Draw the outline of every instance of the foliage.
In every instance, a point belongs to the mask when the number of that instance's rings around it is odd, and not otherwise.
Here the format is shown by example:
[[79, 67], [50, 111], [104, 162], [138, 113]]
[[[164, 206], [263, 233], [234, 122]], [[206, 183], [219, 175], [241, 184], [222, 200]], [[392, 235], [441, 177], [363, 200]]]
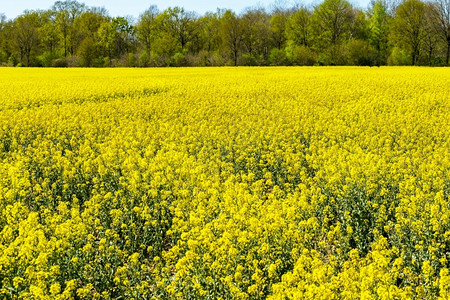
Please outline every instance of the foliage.
[[304, 46], [298, 46], [290, 45], [292, 46], [287, 48], [287, 55], [293, 65], [306, 66], [311, 66], [315, 65], [317, 61], [317, 54], [308, 47]]
[[[219, 9], [215, 12], [207, 12], [202, 16], [181, 7], [170, 7], [161, 12], [154, 4], [141, 14], [135, 22], [132, 18], [110, 17], [105, 8], [89, 7], [82, 3], [72, 0], [58, 1], [48, 10], [27, 11], [11, 21], [0, 13], [0, 65], [53, 66], [64, 60], [68, 66], [92, 67], [157, 66], [202, 66], [239, 65], [255, 66], [296, 64], [303, 65], [317, 64], [322, 65], [383, 65], [396, 63], [411, 65], [448, 65], [450, 54], [450, 37], [449, 0], [432, 0], [372, 1], [366, 11], [352, 6], [347, 0], [326, 0], [313, 6], [297, 5], [289, 8], [281, 3], [268, 10], [260, 6], [250, 7], [239, 13], [226, 9]], [[404, 63], [398, 53], [404, 53], [411, 59]]]
[[371, 46], [375, 49], [376, 55], [375, 61], [376, 65], [381, 65], [384, 61], [385, 63], [388, 50], [388, 30], [389, 32], [388, 19], [389, 17], [385, 6], [381, 0], [377, 0], [372, 7], [369, 12], [370, 16], [368, 21], [369, 23], [369, 42]]
[[351, 65], [362, 66], [371, 66], [376, 64], [376, 52], [374, 49], [367, 41], [354, 39], [347, 44], [348, 52], [348, 58]]
[[418, 0], [406, 0], [397, 8], [396, 15], [393, 21], [392, 32], [394, 39], [400, 47], [402, 47], [410, 53], [411, 59], [411, 64], [413, 65], [417, 64], [419, 57], [422, 44], [425, 37], [425, 4]]
[[[132, 17], [110, 16], [105, 8], [90, 7], [74, 0], [57, 1], [49, 10], [26, 11], [12, 20], [8, 20], [5, 15], [0, 13], [0, 65], [54, 66], [56, 61], [66, 61], [68, 66], [84, 67], [167, 66], [201, 66], [238, 65], [255, 66], [299, 64], [308, 65], [315, 63], [321, 65], [391, 65], [399, 53], [406, 52], [410, 59], [406, 65], [449, 65], [450, 49], [450, 13], [449, 0], [373, 0], [365, 11], [344, 0], [324, 0], [313, 5], [297, 5], [289, 7], [280, 2], [269, 10], [261, 6], [249, 7], [239, 13], [229, 9], [221, 9], [201, 15], [177, 6], [160, 11], [155, 5], [150, 6], [134, 21]], [[292, 57], [294, 52], [298, 52], [297, 59]], [[136, 57], [131, 63], [129, 57]]]
[[310, 46], [312, 35], [311, 30], [312, 32], [311, 25], [311, 12], [305, 7], [301, 7], [298, 11], [294, 13], [289, 16], [288, 22], [286, 30], [286, 33], [290, 41], [292, 41], [296, 45]]

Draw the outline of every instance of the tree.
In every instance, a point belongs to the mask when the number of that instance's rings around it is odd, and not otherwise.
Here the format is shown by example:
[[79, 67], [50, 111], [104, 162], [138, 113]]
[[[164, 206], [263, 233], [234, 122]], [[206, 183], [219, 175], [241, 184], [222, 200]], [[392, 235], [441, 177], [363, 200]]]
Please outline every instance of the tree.
[[283, 47], [286, 40], [286, 29], [287, 17], [284, 13], [281, 13], [273, 15], [270, 21], [271, 29], [271, 33], [274, 44], [280, 51], [282, 47]]
[[196, 21], [198, 18], [195, 12], [185, 11], [184, 8], [175, 7], [173, 8], [169, 8], [164, 11], [161, 16], [162, 18], [162, 24], [163, 28], [167, 33], [172, 35], [176, 39], [182, 50], [186, 48], [187, 44], [193, 40], [198, 33], [198, 24]]
[[381, 0], [379, 0], [374, 3], [372, 7], [369, 11], [369, 41], [370, 45], [374, 48], [376, 53], [375, 60], [375, 64], [377, 65], [386, 64], [388, 45], [388, 33], [389, 35], [388, 16], [387, 11], [385, 6]]
[[43, 45], [45, 50], [52, 54], [56, 50], [59, 41], [58, 32], [56, 21], [56, 16], [55, 12], [51, 10], [47, 10], [42, 13], [41, 17], [42, 23], [39, 29], [39, 31], [41, 38], [41, 42]]
[[347, 0], [325, 0], [324, 2], [316, 7], [312, 16], [315, 37], [315, 47], [319, 50], [329, 50], [330, 62], [332, 64], [343, 63], [340, 61], [341, 53], [340, 46], [344, 40], [350, 39], [352, 24], [355, 18], [355, 14], [351, 5]]
[[450, 56], [450, 0], [436, 0], [433, 5], [433, 10], [432, 10], [434, 17], [437, 21], [437, 33], [439, 37], [443, 40], [446, 45], [446, 54], [445, 61], [447, 66], [449, 65], [450, 61], [449, 62]]
[[349, 39], [351, 40], [356, 39], [363, 40], [367, 40], [369, 35], [369, 26], [366, 14], [362, 10], [358, 9], [353, 9], [352, 15], [353, 13], [352, 21], [350, 25], [350, 32]]
[[98, 34], [100, 43], [105, 50], [107, 55], [109, 59], [110, 66], [112, 66], [112, 58], [118, 58], [122, 55], [129, 52], [133, 47], [136, 41], [134, 28], [126, 18], [120, 17], [115, 17], [110, 20], [103, 22], [98, 30]]
[[[1, 13], [0, 14], [0, 39], [1, 41], [4, 37], [4, 33], [7, 25], [7, 22], [5, 14]], [[0, 47], [2, 46], [0, 42]]]
[[405, 0], [397, 9], [395, 17], [392, 24], [392, 34], [394, 41], [398, 46], [406, 48], [410, 52], [411, 58], [411, 64], [415, 66], [418, 61], [420, 52], [425, 36], [425, 3], [419, 0]]
[[345, 0], [326, 0], [314, 9], [314, 20], [318, 26], [319, 29], [328, 41], [329, 44], [334, 45], [339, 44], [342, 40], [344, 38], [345, 34], [349, 32], [351, 24], [354, 18], [353, 9], [349, 2]]
[[241, 20], [237, 17], [235, 13], [230, 10], [226, 10], [221, 19], [221, 28], [222, 44], [226, 52], [230, 54], [235, 66], [237, 66], [238, 62], [238, 57], [241, 45], [242, 39], [242, 31]]
[[94, 65], [94, 62], [97, 57], [98, 59], [99, 53], [99, 49], [97, 45], [97, 44], [92, 37], [86, 37], [81, 43], [78, 48], [77, 53], [80, 56], [81, 60], [82, 66], [86, 67], [90, 67]]
[[286, 29], [287, 38], [292, 41], [295, 45], [299, 46], [301, 45], [305, 46], [309, 46], [311, 37], [311, 11], [306, 8], [305, 6], [301, 6], [297, 11], [289, 16]]
[[20, 57], [20, 61], [25, 63], [26, 66], [30, 66], [32, 52], [38, 47], [39, 43], [39, 35], [38, 31], [39, 25], [39, 16], [37, 12], [33, 11], [25, 11], [24, 13], [15, 19], [14, 24], [15, 41], [16, 43], [15, 45], [19, 52]]
[[159, 13], [157, 6], [153, 5], [143, 13], [140, 16], [136, 28], [138, 40], [144, 47], [148, 54], [152, 53], [151, 52], [151, 47], [156, 36], [157, 28], [155, 21]]
[[83, 12], [80, 16], [75, 19], [74, 26], [78, 28], [80, 40], [87, 38], [91, 38], [95, 40], [96, 39], [96, 35], [102, 23], [107, 22], [108, 18], [107, 12], [100, 9], [95, 8], [91, 8]]
[[4, 62], [8, 59], [9, 55], [8, 51], [7, 50], [7, 42], [6, 44], [7, 37], [6, 30], [8, 22], [7, 23], [6, 16], [2, 13], [0, 13], [0, 62]]
[[86, 9], [85, 4], [76, 1], [70, 0], [66, 0], [64, 1], [56, 1], [52, 8], [56, 14], [56, 22], [58, 26], [63, 42], [64, 51], [64, 55], [66, 58], [68, 53], [73, 55], [75, 50], [75, 44], [77, 28], [73, 26], [76, 18], [80, 16]]
[[0, 32], [4, 29], [6, 22], [6, 17], [4, 13], [0, 13]]
[[2, 60], [12, 65], [16, 65], [18, 62], [17, 56], [15, 55], [16, 49], [16, 31], [15, 24], [14, 20], [6, 20], [2, 25], [2, 29], [0, 33], [0, 45]]
[[358, 39], [354, 39], [349, 41], [347, 45], [348, 59], [348, 63], [352, 65], [365, 66], [372, 66], [375, 60], [375, 52], [372, 46], [365, 40]]
[[270, 34], [270, 17], [263, 8], [255, 8], [253, 9], [247, 9], [241, 17], [242, 31], [242, 43], [244, 51], [247, 53], [247, 60], [246, 64], [254, 65], [257, 64], [262, 64], [264, 60], [267, 60], [269, 54]]
[[200, 27], [200, 37], [204, 44], [205, 51], [211, 52], [219, 49], [221, 43], [220, 28], [220, 10], [215, 13], [208, 12], [199, 20], [202, 25]]
[[131, 21], [126, 18], [122, 17], [116, 17], [111, 19], [111, 23], [115, 36], [115, 46], [116, 54], [119, 58], [123, 54], [128, 53], [133, 51], [137, 41], [136, 36], [136, 32], [133, 25], [131, 25]]
[[156, 6], [151, 6], [140, 15], [136, 23], [132, 19], [121, 17], [111, 18], [105, 8], [88, 7], [76, 0], [59, 0], [48, 10], [27, 11], [22, 15], [13, 20], [7, 20], [4, 14], [0, 13], [0, 63], [12, 65], [22, 64], [39, 66], [66, 65], [103, 66], [108, 56], [110, 65], [136, 65], [136, 56], [141, 66], [155, 65], [159, 66], [208, 65], [268, 65], [283, 65], [287, 64], [302, 65], [342, 65], [347, 64], [370, 65], [397, 64], [406, 65], [411, 64], [450, 65], [450, 0], [372, 0], [367, 12], [353, 7], [348, 0], [323, 0], [314, 7], [297, 4], [289, 8], [286, 0], [276, 0], [269, 12], [258, 6], [246, 9], [239, 16], [231, 10], [221, 9], [201, 15], [180, 7], [171, 7], [160, 13]]
[[425, 21], [424, 30], [425, 34], [424, 41], [424, 49], [427, 53], [427, 59], [430, 66], [435, 63], [435, 53], [439, 43], [440, 39], [438, 34], [439, 30], [438, 20], [435, 16], [434, 9], [435, 11], [435, 4], [429, 2], [425, 4]]
[[106, 56], [108, 57], [109, 61], [109, 65], [112, 66], [112, 61], [114, 50], [115, 40], [116, 36], [115, 33], [115, 29], [112, 24], [109, 20], [107, 20], [101, 24], [98, 30], [98, 35], [101, 47], [105, 50]]
[[104, 9], [98, 8], [89, 8], [78, 17], [75, 19], [74, 26], [78, 28], [78, 38], [79, 42], [76, 53], [81, 59], [82, 66], [89, 67], [95, 65], [96, 60], [101, 56], [101, 42], [99, 34], [100, 27], [104, 24], [110, 22], [108, 18], [107, 13]]

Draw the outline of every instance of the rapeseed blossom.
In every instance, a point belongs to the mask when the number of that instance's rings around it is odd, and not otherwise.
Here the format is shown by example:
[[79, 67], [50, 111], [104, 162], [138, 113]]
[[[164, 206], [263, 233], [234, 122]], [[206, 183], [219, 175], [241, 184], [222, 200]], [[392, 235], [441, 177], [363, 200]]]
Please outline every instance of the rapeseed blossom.
[[49, 299], [311, 299], [388, 299], [433, 298], [446, 299], [450, 297], [449, 253], [450, 235], [450, 73], [447, 69], [403, 68], [193, 68], [189, 69], [72, 69], [68, 70], [0, 69], [0, 298]]

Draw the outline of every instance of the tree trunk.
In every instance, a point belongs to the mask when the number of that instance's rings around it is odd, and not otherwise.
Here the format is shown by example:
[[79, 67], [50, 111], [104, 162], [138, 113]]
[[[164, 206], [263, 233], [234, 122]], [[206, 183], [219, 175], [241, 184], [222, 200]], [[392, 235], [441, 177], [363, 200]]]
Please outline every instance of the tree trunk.
[[64, 37], [64, 53], [65, 59], [67, 56], [67, 40], [65, 35]]
[[30, 52], [32, 51], [28, 50], [27, 49], [26, 56], [26, 66], [29, 67], [30, 63]]
[[431, 67], [432, 63], [432, 58], [433, 48], [434, 47], [430, 46], [429, 51], [429, 64]]
[[450, 50], [450, 36], [447, 41], [447, 45], [446, 60], [446, 65], [449, 66]]
[[420, 45], [416, 44], [413, 46], [412, 59], [412, 65], [415, 66], [416, 64], [416, 62], [419, 56], [419, 46]]

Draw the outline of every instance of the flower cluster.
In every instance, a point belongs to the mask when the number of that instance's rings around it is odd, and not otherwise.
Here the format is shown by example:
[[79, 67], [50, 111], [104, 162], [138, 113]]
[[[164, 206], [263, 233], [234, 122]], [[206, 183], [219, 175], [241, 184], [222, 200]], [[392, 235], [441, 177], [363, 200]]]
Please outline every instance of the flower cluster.
[[1, 69], [0, 78], [0, 298], [65, 299], [266, 299], [337, 299], [450, 298], [450, 201], [450, 73], [443, 69], [395, 68], [194, 68], [190, 69], [159, 69], [61, 70]]

